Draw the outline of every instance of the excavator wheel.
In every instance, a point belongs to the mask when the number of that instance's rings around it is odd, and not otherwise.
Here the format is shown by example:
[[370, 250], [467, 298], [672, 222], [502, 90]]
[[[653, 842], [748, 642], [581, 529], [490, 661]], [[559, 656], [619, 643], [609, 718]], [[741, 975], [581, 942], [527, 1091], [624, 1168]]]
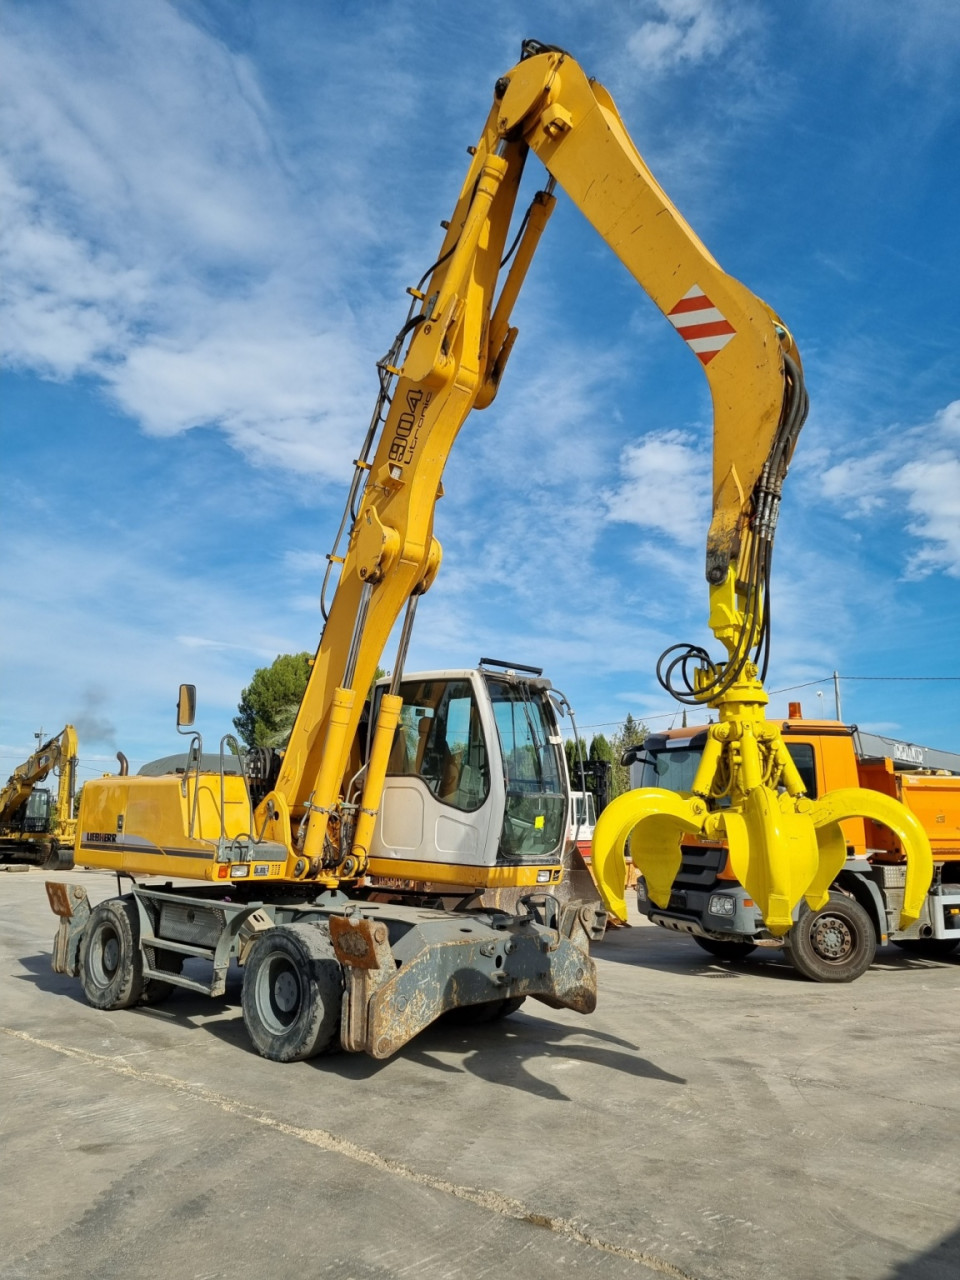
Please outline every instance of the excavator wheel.
[[[138, 1003], [142, 1006], [150, 1006], [159, 1004], [164, 1001], [177, 989], [176, 985], [157, 978], [144, 978], [142, 993]], [[173, 974], [179, 974], [182, 969], [184, 957], [180, 954], [158, 948], [153, 951], [153, 959], [148, 958], [149, 967], [158, 968]]]
[[694, 942], [700, 947], [718, 960], [732, 962], [741, 960], [756, 950], [756, 944], [749, 942], [730, 939], [717, 939], [695, 935], [691, 935]]
[[105, 1010], [125, 1009], [137, 1004], [143, 993], [142, 957], [139, 946], [139, 920], [136, 905], [129, 896], [106, 900], [93, 908], [81, 940], [79, 961], [81, 985], [88, 1003], [94, 1007]]
[[335, 954], [326, 928], [316, 924], [280, 925], [266, 930], [254, 943], [244, 968], [242, 1007], [244, 1022], [253, 1045], [263, 1057], [280, 1062], [302, 1061], [338, 1046], [344, 983], [343, 973]]
[[873, 922], [865, 909], [853, 899], [842, 893], [830, 892], [828, 905], [814, 912], [802, 902], [798, 919], [784, 939], [784, 953], [796, 971], [810, 980], [821, 982], [850, 982], [861, 976], [872, 963], [876, 953], [877, 937]]

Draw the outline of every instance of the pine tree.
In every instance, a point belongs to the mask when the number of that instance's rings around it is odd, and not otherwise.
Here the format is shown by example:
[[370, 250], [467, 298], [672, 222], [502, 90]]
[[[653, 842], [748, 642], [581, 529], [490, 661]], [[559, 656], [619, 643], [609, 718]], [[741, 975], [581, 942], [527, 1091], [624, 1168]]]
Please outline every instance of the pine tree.
[[297, 654], [280, 654], [269, 667], [256, 669], [248, 687], [243, 689], [238, 707], [238, 713], [233, 722], [246, 747], [280, 747], [286, 744], [309, 679], [311, 656], [307, 651]]
[[631, 746], [643, 742], [648, 733], [646, 726], [634, 719], [632, 714], [628, 713], [620, 730], [613, 735], [611, 744], [613, 761], [613, 772], [611, 792], [612, 797], [618, 796], [630, 788], [629, 768], [620, 763], [624, 752]]

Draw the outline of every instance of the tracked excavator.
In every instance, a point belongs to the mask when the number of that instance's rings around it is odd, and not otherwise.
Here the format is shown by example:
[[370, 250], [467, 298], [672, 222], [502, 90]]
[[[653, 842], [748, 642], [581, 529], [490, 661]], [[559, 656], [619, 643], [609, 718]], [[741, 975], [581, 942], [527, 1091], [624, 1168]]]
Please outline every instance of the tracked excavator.
[[[901, 810], [849, 791], [810, 802], [775, 729], [766, 723], [758, 654], [767, 644], [770, 557], [781, 487], [806, 410], [801, 362], [792, 336], [772, 310], [719, 266], [665, 195], [634, 146], [608, 93], [563, 50], [527, 40], [519, 63], [500, 79], [436, 260], [413, 289], [407, 317], [379, 370], [380, 392], [358, 459], [321, 595], [325, 628], [283, 760], [254, 758], [241, 775], [187, 768], [178, 776], [105, 778], [85, 784], [76, 848], [76, 863], [111, 868], [135, 878], [132, 892], [90, 908], [80, 887], [50, 885], [51, 905], [61, 918], [54, 967], [79, 975], [91, 1004], [114, 1009], [158, 998], [177, 985], [217, 994], [232, 956], [244, 966], [242, 1014], [255, 1048], [277, 1061], [304, 1058], [337, 1045], [385, 1058], [445, 1011], [500, 1017], [526, 996], [585, 1012], [595, 1005], [595, 973], [588, 944], [601, 933], [606, 912], [585, 884], [586, 873], [562, 865], [569, 787], [555, 714], [562, 701], [537, 671], [485, 661], [478, 670], [407, 675], [404, 668], [417, 603], [437, 577], [442, 552], [432, 530], [444, 467], [465, 418], [495, 400], [517, 333], [511, 312], [561, 187], [668, 319], [706, 372], [714, 403], [714, 512], [706, 543], [711, 625], [728, 656], [716, 665], [699, 649], [670, 657], [662, 671], [668, 686], [719, 713], [692, 796], [644, 789], [609, 805], [596, 826], [592, 860], [606, 908], [623, 916], [623, 849], [627, 838], [652, 894], [667, 892], [682, 833], [721, 830], [772, 931], [784, 926], [796, 897], [818, 898], [835, 856], [839, 819], [856, 810], [896, 825], [910, 851], [908, 912], [929, 869], [929, 848]], [[521, 175], [532, 152], [549, 174], [509, 241]], [[370, 703], [364, 695], [402, 614], [391, 678]], [[196, 888], [146, 886], [136, 879], [160, 875], [204, 882]], [[182, 688], [179, 721], [185, 732], [192, 722], [192, 691]], [[182, 970], [183, 959], [206, 961], [212, 976], [202, 981]]]
[[[32, 755], [15, 769], [0, 792], [0, 861], [19, 862], [56, 866], [63, 860], [70, 866], [76, 829], [74, 813], [78, 743], [75, 728], [68, 724], [58, 734], [43, 742]], [[56, 796], [43, 784], [52, 774], [58, 778]]]

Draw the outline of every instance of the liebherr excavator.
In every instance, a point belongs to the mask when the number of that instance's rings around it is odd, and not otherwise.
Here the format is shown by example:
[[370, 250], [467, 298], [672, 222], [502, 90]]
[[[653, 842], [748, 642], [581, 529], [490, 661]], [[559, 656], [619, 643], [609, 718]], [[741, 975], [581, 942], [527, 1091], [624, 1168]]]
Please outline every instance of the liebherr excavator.
[[[90, 909], [78, 891], [51, 885], [51, 904], [61, 917], [54, 966], [81, 975], [87, 999], [103, 1008], [125, 1007], [180, 985], [217, 993], [232, 954], [244, 965], [243, 1011], [250, 1038], [265, 1057], [305, 1058], [336, 1043], [384, 1058], [445, 1010], [466, 1006], [496, 1017], [527, 995], [586, 1012], [593, 1007], [595, 975], [588, 942], [602, 932], [603, 910], [560, 866], [568, 783], [550, 689], [537, 672], [482, 662], [480, 672], [403, 673], [416, 604], [436, 578], [442, 552], [432, 530], [444, 466], [465, 418], [495, 399], [517, 332], [510, 315], [561, 186], [666, 316], [704, 367], [714, 402], [714, 513], [706, 544], [711, 626], [729, 656], [717, 666], [695, 649], [667, 662], [663, 678], [671, 688], [683, 677], [688, 697], [716, 708], [721, 717], [692, 796], [643, 790], [608, 807], [594, 833], [593, 861], [606, 907], [624, 916], [622, 851], [627, 837], [653, 895], [668, 890], [682, 832], [720, 827], [772, 930], [781, 927], [798, 896], [817, 897], [836, 852], [837, 819], [866, 812], [903, 830], [914, 902], [929, 863], [929, 848], [901, 810], [847, 792], [810, 805], [788, 755], [765, 718], [757, 655], [767, 642], [765, 598], [780, 489], [807, 408], [800, 359], [788, 329], [766, 305], [722, 270], [664, 194], [633, 145], [609, 95], [561, 49], [528, 40], [518, 64], [501, 78], [436, 261], [414, 289], [406, 321], [379, 368], [381, 392], [359, 457], [321, 595], [325, 624], [311, 677], [279, 769], [260, 761], [254, 778], [187, 768], [181, 777], [102, 779], [85, 784], [75, 861], [138, 875], [174, 875], [208, 882], [202, 891], [145, 888]], [[524, 164], [533, 151], [550, 177], [533, 199], [510, 252], [506, 246]], [[404, 614], [391, 680], [368, 708], [365, 693], [400, 613]], [[184, 956], [210, 960], [214, 979], [203, 985], [179, 971]], [[187, 685], [178, 722], [193, 723]], [[722, 790], [730, 805], [717, 811], [710, 800]]]

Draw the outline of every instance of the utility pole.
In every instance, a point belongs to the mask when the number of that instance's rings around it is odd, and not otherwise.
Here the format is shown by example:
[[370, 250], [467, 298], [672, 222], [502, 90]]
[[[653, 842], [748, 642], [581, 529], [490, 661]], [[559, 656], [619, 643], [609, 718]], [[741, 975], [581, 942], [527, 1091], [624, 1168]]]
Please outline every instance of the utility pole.
[[833, 671], [833, 677], [835, 697], [836, 719], [842, 722], [839, 679], [838, 671]]

